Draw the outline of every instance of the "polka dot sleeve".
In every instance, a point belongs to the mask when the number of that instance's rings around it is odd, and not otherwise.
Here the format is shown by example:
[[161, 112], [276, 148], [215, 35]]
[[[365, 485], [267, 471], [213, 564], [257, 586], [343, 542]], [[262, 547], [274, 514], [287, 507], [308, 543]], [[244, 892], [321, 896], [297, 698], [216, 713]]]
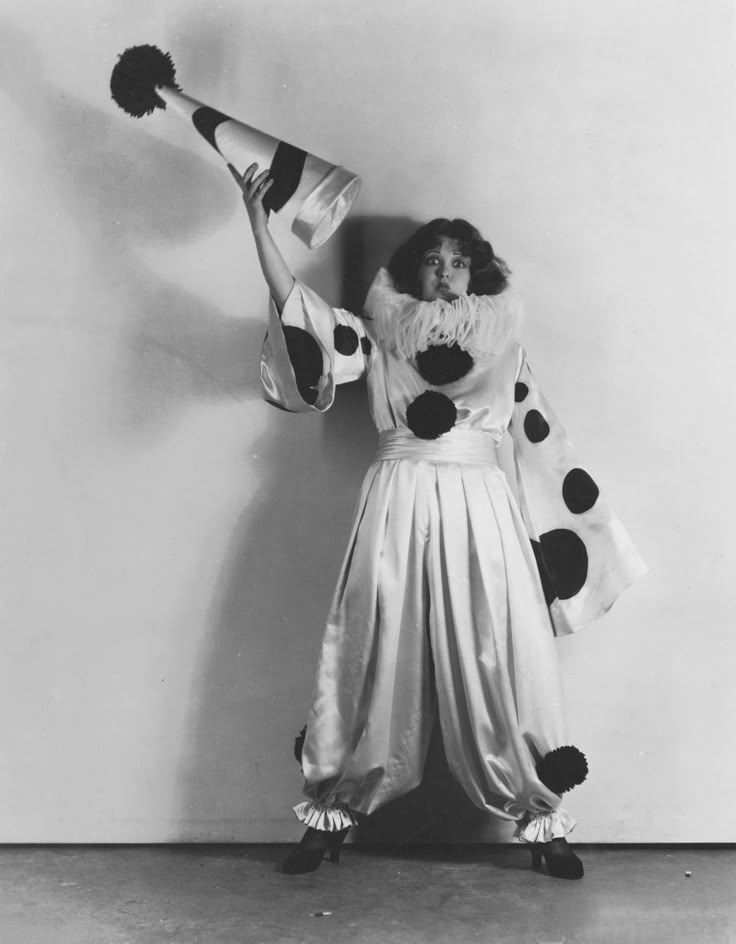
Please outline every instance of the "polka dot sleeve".
[[538, 387], [522, 349], [515, 388], [514, 405], [509, 431], [513, 440], [520, 507], [537, 563], [543, 588], [556, 635], [568, 634], [587, 626], [604, 614], [628, 586], [647, 571], [647, 567], [621, 524], [604, 498], [592, 473], [582, 465], [565, 431]]
[[326, 411], [334, 401], [335, 385], [360, 379], [370, 364], [372, 342], [367, 333], [365, 321], [348, 311], [333, 308], [306, 286], [296, 281], [280, 316], [272, 302], [268, 330], [261, 357], [261, 377], [266, 401], [292, 412]]

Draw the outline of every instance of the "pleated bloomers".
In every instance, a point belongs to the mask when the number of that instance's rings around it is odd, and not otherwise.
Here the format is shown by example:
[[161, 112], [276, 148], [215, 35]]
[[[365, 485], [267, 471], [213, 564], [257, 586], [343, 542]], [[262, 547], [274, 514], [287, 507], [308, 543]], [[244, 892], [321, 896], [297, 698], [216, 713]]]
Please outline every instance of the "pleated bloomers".
[[[433, 721], [438, 719], [450, 769], [476, 806], [517, 823], [517, 837], [533, 843], [567, 835], [576, 823], [538, 776], [536, 766], [548, 752], [568, 743], [554, 636], [576, 631], [601, 616], [646, 567], [588, 471], [581, 466], [567, 436], [536, 385], [514, 328], [516, 300], [508, 295], [463, 299], [461, 312], [485, 327], [481, 345], [465, 330], [460, 342], [446, 327], [463, 323], [444, 301], [425, 303], [395, 292], [389, 275], [382, 269], [368, 296], [365, 319], [328, 305], [307, 287], [296, 282], [280, 317], [273, 308], [260, 368], [267, 400], [297, 413], [330, 408], [337, 384], [366, 376], [372, 415], [379, 432], [379, 449], [363, 484], [325, 629], [302, 754], [305, 800], [294, 809], [301, 822], [318, 829], [339, 830], [420, 784]], [[415, 335], [427, 348], [413, 351], [392, 342], [386, 312], [394, 319], [425, 319]], [[513, 437], [519, 503], [495, 458], [505, 432]]]

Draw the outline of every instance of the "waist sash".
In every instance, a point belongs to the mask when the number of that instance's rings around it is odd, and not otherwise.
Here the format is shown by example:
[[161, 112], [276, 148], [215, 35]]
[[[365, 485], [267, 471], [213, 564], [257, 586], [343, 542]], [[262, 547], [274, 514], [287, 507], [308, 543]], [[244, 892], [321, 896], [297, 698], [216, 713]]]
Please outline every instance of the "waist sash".
[[454, 428], [432, 440], [419, 438], [407, 429], [386, 430], [379, 433], [379, 444], [375, 461], [384, 461], [398, 459], [406, 459], [421, 461], [464, 463], [497, 466], [497, 441], [493, 433], [480, 431]]

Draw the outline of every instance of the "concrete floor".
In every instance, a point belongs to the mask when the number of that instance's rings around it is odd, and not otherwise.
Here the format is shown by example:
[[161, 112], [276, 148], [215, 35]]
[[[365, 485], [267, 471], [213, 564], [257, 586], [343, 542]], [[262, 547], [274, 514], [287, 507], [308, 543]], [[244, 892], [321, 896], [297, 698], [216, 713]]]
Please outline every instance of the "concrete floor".
[[0, 847], [0, 944], [290, 944], [320, 942], [327, 944], [394, 944], [474, 942], [548, 944], [619, 944], [681, 944], [736, 942], [736, 851], [732, 848], [700, 849], [577, 849], [586, 865], [586, 877], [580, 882], [559, 881], [530, 870], [527, 850], [518, 846], [418, 848], [398, 851], [346, 847], [339, 867], [325, 862], [315, 874], [291, 877], [277, 871], [285, 846], [52, 847]]

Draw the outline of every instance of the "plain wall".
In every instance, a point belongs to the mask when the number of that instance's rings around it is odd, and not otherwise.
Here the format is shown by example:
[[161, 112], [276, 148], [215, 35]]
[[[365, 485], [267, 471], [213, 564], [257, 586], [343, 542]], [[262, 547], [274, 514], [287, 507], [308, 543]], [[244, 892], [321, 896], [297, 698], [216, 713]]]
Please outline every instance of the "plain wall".
[[[126, 46], [151, 42], [172, 53], [184, 91], [221, 110], [359, 172], [365, 183], [347, 225], [320, 250], [310, 253], [275, 221], [272, 228], [296, 273], [336, 305], [416, 222], [438, 215], [466, 216], [478, 224], [510, 264], [527, 305], [526, 347], [542, 387], [652, 569], [597, 626], [558, 642], [573, 738], [589, 754], [591, 777], [565, 804], [580, 822], [574, 838], [584, 842], [715, 842], [736, 840], [736, 810], [724, 791], [736, 774], [729, 727], [736, 716], [732, 475], [733, 331], [733, 13], [727, 0], [524, 0], [377, 0], [363, 5], [334, 0], [159, 0], [158, 4], [6, 0], [0, 19], [2, 326], [0, 330], [0, 556], [1, 602], [0, 842], [152, 842], [170, 840], [288, 840], [301, 834], [289, 807], [299, 800], [301, 780], [290, 747], [307, 711], [323, 624], [362, 475], [376, 443], [359, 386], [346, 387], [328, 416], [289, 416], [263, 403], [257, 373], [267, 302], [239, 195], [217, 154], [171, 110], [135, 121], [109, 100], [108, 75]], [[499, 834], [476, 816], [470, 838]]]

